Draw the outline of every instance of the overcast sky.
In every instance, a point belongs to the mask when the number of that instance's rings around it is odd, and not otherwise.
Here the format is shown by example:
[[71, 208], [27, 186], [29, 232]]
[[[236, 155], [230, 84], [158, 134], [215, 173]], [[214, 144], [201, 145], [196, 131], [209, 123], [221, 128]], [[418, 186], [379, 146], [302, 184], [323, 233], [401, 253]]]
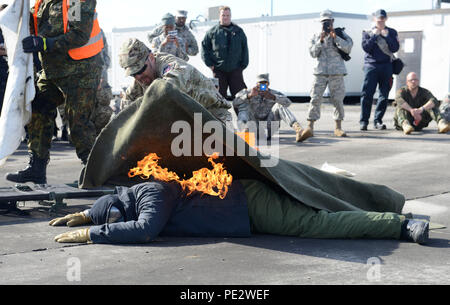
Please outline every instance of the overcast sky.
[[[190, 1], [182, 0], [157, 1], [152, 0], [97, 0], [97, 9], [102, 28], [109, 33], [114, 28], [120, 28], [149, 26], [157, 24], [165, 13], [183, 9], [189, 11], [188, 20], [195, 19], [200, 15], [206, 16], [207, 8], [222, 5], [227, 5], [231, 7], [232, 11], [232, 17], [235, 19], [258, 17], [262, 15], [270, 15], [271, 11], [271, 3], [273, 3], [273, 14], [276, 16], [319, 12], [325, 9], [329, 9], [333, 11], [339, 12], [363, 14], [370, 14], [378, 9], [382, 8], [388, 11], [397, 11], [412, 10], [431, 9], [433, 0], [345, 0], [341, 1], [331, 0], [302, 0], [298, 1], [290, 0], [193, 0]], [[14, 0], [0, 0], [0, 3], [10, 3]], [[442, 8], [449, 8], [450, 4], [442, 4]], [[32, 6], [36, 1], [30, 0]]]

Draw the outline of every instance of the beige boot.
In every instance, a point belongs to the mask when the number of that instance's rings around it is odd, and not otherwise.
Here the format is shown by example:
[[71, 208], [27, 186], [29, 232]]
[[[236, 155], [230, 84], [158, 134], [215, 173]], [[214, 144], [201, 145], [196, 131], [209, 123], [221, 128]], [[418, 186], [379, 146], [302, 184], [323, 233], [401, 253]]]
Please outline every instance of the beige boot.
[[450, 124], [443, 119], [441, 119], [438, 124], [438, 129], [439, 133], [443, 133], [442, 134], [446, 133], [450, 131]]
[[309, 138], [314, 136], [314, 121], [308, 121], [308, 127], [302, 131], [299, 141], [300, 142], [302, 142]]
[[296, 133], [296, 141], [297, 143], [301, 141], [300, 140], [303, 129], [299, 123], [297, 122], [295, 122], [292, 126], [293, 130], [294, 129]]
[[412, 126], [411, 125], [406, 119], [402, 124], [402, 128], [404, 132], [405, 135], [409, 135], [414, 131], [414, 127]]
[[336, 137], [347, 137], [347, 136], [346, 132], [342, 130], [342, 121], [338, 120], [336, 121], [334, 122], [336, 122], [336, 126], [335, 131], [334, 133]]

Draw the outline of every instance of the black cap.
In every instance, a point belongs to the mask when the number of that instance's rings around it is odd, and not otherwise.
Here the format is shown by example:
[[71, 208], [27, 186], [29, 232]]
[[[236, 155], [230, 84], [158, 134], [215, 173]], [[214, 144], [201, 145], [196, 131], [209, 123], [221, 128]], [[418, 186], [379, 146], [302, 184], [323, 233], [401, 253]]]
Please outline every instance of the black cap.
[[385, 10], [381, 9], [379, 10], [377, 10], [373, 15], [377, 18], [382, 17], [387, 18], [387, 14]]

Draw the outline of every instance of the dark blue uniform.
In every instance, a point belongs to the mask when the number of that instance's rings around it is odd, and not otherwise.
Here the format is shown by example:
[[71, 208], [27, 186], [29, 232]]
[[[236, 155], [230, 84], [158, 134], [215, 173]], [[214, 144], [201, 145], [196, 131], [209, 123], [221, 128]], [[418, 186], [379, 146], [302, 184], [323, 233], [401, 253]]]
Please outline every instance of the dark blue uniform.
[[[3, 102], [6, 86], [6, 84], [8, 76], [8, 66], [6, 58], [6, 56], [0, 56], [0, 114], [2, 108]], [[4, 39], [1, 30], [0, 31], [0, 46], [4, 46]]]

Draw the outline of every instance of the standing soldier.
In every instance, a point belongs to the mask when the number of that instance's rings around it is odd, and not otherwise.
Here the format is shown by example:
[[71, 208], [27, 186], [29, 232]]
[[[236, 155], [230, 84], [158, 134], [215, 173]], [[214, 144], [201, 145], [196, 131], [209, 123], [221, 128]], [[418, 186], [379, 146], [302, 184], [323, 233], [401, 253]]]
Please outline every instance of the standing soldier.
[[186, 61], [190, 60], [186, 52], [186, 43], [182, 38], [178, 36], [178, 33], [175, 29], [175, 17], [170, 14], [166, 14], [162, 19], [162, 34], [155, 38], [151, 42], [151, 48], [154, 53], [159, 52], [169, 53]]
[[76, 5], [69, 7], [68, 1], [58, 0], [37, 0], [32, 10], [31, 22], [34, 33], [23, 40], [23, 48], [26, 53], [38, 52], [42, 65], [43, 71], [37, 82], [38, 91], [32, 106], [32, 118], [28, 127], [29, 137], [28, 146], [30, 158], [28, 167], [21, 171], [7, 174], [7, 180], [20, 183], [31, 182], [44, 185], [47, 181], [46, 173], [56, 113], [56, 107], [61, 104], [65, 104], [65, 111], [71, 132], [71, 138], [76, 150], [77, 155], [85, 165], [96, 138], [96, 130], [91, 118], [95, 105], [96, 91], [98, 87], [103, 63], [101, 52], [104, 46], [96, 11], [96, 0], [83, 1], [79, 0], [75, 1]]
[[314, 81], [311, 92], [311, 98], [308, 116], [309, 125], [302, 133], [300, 140], [301, 142], [313, 136], [314, 125], [315, 121], [319, 120], [321, 115], [321, 106], [324, 93], [328, 85], [331, 98], [335, 108], [333, 116], [336, 123], [335, 134], [338, 137], [346, 137], [346, 133], [342, 129], [342, 123], [345, 115], [343, 102], [346, 92], [345, 88], [344, 77], [347, 73], [344, 61], [349, 59], [349, 55], [353, 46], [353, 40], [344, 32], [344, 28], [333, 28], [334, 19], [330, 10], [324, 10], [319, 17], [322, 24], [322, 32], [313, 36], [310, 45], [310, 53], [313, 58], [317, 59], [317, 64], [314, 71]]
[[176, 18], [176, 29], [178, 33], [178, 36], [183, 39], [186, 45], [186, 51], [187, 55], [192, 56], [196, 56], [199, 52], [199, 48], [195, 37], [186, 25], [187, 16], [188, 12], [183, 10], [178, 10], [175, 16]]

